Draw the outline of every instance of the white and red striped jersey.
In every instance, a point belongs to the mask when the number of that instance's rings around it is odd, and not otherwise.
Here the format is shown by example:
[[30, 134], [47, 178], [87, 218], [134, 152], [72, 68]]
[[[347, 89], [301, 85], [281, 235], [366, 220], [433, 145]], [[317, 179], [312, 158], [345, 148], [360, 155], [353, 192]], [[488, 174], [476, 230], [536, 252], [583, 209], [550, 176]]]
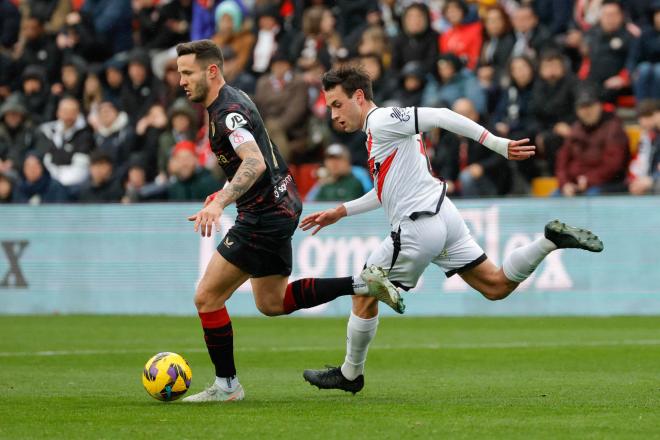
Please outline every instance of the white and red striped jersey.
[[375, 107], [368, 113], [363, 129], [367, 135], [367, 147], [369, 158], [369, 167], [374, 183], [374, 189], [392, 227], [396, 228], [403, 218], [420, 211], [435, 212], [443, 192], [444, 182], [432, 176], [428, 160], [419, 127], [416, 107], [401, 108], [391, 107]]

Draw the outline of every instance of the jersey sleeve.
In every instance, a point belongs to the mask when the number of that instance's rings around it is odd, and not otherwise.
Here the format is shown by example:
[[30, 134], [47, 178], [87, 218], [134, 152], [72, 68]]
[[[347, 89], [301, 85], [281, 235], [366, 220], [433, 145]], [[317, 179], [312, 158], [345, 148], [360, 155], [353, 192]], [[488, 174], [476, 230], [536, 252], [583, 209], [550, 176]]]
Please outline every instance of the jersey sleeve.
[[419, 133], [419, 128], [417, 111], [416, 107], [385, 107], [374, 110], [367, 121], [368, 128], [374, 132], [378, 132], [380, 138], [385, 140], [403, 138]]
[[254, 126], [249, 117], [249, 112], [240, 108], [230, 108], [218, 114], [211, 122], [211, 136], [226, 136], [234, 149], [246, 142], [255, 140], [254, 133]]

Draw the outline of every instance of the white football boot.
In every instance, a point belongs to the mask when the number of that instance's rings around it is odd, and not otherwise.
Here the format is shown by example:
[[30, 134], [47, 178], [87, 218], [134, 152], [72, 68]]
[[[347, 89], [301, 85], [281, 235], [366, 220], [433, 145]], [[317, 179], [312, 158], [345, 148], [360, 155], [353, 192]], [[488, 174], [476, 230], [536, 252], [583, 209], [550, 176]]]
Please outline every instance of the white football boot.
[[239, 383], [233, 392], [227, 392], [223, 390], [214, 382], [210, 387], [203, 391], [193, 395], [183, 398], [182, 402], [192, 403], [205, 402], [224, 402], [239, 401], [244, 399], [245, 395], [242, 385]]
[[405, 306], [403, 300], [400, 295], [398, 290], [387, 277], [387, 273], [381, 268], [374, 265], [366, 268], [361, 272], [360, 276], [367, 285], [369, 292], [364, 295], [374, 297], [388, 305], [399, 314], [403, 314], [405, 310]]

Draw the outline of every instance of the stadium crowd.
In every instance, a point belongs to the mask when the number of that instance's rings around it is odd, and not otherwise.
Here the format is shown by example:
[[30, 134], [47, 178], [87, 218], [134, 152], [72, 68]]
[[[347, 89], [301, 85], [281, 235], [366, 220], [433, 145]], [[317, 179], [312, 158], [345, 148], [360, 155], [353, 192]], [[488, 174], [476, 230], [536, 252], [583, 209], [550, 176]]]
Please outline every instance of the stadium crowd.
[[340, 63], [361, 63], [373, 80], [375, 101], [382, 106], [445, 106], [484, 125], [502, 137], [533, 139], [538, 149], [534, 159], [514, 164], [472, 141], [447, 132], [424, 133], [432, 172], [448, 181], [451, 194], [463, 197], [535, 193], [565, 196], [626, 192], [637, 195], [660, 191], [660, 0], [479, 0], [428, 0], [424, 2], [395, 0], [0, 0], [0, 203], [199, 201], [218, 189], [225, 180], [209, 147], [205, 108], [189, 102], [178, 84], [175, 45], [192, 39], [211, 38], [224, 50], [224, 75], [229, 84], [248, 92], [259, 109], [273, 141], [278, 145], [307, 200], [348, 200], [370, 189], [364, 133], [342, 133], [334, 128], [321, 92], [320, 75]]

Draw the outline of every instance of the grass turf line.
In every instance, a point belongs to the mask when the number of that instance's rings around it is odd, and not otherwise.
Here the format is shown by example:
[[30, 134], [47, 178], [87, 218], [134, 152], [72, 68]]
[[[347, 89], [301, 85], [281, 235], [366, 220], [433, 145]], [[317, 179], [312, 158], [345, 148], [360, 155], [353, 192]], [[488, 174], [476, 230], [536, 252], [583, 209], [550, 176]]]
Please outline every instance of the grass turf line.
[[321, 368], [327, 363], [339, 364], [343, 358], [346, 319], [275, 318], [235, 318], [234, 323], [237, 368], [248, 400], [231, 405], [164, 403], [151, 399], [142, 388], [140, 375], [145, 361], [158, 351], [176, 351], [188, 359], [193, 371], [193, 393], [212, 381], [213, 369], [204, 350], [201, 328], [196, 318], [53, 316], [47, 317], [0, 317], [0, 357], [6, 385], [0, 405], [0, 438], [175, 438], [379, 438], [509, 438], [660, 438], [660, 320], [656, 317], [583, 318], [383, 318], [368, 358], [365, 390], [355, 396], [337, 391], [320, 391], [306, 384], [301, 377], [303, 368]]

